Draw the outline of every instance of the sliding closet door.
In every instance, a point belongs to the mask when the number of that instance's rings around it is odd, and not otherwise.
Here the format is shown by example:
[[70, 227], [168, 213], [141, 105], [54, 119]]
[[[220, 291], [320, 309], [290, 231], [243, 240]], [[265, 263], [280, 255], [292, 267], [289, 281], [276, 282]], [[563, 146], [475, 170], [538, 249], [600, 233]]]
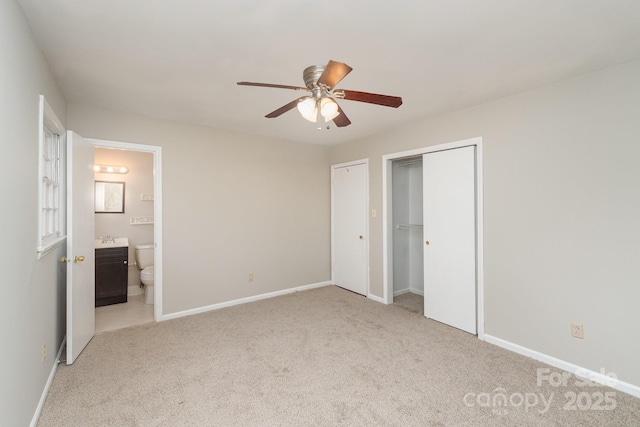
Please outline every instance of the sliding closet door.
[[460, 148], [430, 153], [423, 155], [423, 221], [425, 243], [424, 250], [424, 304], [425, 316], [473, 334], [477, 334], [476, 309], [476, 239], [475, 146]]

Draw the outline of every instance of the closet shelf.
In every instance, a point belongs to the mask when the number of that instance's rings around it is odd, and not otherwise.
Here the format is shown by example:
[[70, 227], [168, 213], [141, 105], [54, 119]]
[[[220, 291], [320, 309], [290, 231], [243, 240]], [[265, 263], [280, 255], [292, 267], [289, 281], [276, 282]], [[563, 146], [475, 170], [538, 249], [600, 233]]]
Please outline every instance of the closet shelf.
[[419, 224], [397, 224], [396, 227], [398, 230], [403, 229], [423, 229], [423, 225]]

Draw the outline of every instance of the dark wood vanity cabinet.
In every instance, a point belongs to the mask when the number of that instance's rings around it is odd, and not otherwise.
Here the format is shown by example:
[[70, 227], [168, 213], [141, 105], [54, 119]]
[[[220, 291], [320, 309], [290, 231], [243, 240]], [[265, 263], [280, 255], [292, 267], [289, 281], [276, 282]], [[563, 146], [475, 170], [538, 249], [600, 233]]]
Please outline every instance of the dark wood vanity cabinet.
[[114, 248], [95, 249], [95, 307], [127, 302], [128, 272], [128, 247], [118, 247]]

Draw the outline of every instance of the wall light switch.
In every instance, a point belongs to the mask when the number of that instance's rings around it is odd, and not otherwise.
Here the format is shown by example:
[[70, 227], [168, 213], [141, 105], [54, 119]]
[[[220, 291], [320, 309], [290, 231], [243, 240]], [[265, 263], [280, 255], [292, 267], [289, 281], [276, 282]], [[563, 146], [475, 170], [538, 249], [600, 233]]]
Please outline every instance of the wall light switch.
[[377, 216], [377, 212], [376, 209], [372, 209], [371, 214], [371, 216], [375, 218]]

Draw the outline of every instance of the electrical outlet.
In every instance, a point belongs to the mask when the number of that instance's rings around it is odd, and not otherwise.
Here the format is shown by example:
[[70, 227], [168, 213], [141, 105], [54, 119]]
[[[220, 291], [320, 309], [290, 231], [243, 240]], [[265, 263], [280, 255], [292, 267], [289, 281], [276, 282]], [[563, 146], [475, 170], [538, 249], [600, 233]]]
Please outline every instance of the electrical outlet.
[[46, 345], [44, 344], [42, 344], [41, 349], [41, 363], [45, 364], [44, 363], [46, 358]]
[[584, 339], [584, 334], [583, 325], [579, 323], [571, 323], [571, 333], [572, 337], [583, 339]]
[[249, 282], [253, 282], [254, 280], [254, 275], [253, 273], [249, 273], [248, 276], [248, 280]]

